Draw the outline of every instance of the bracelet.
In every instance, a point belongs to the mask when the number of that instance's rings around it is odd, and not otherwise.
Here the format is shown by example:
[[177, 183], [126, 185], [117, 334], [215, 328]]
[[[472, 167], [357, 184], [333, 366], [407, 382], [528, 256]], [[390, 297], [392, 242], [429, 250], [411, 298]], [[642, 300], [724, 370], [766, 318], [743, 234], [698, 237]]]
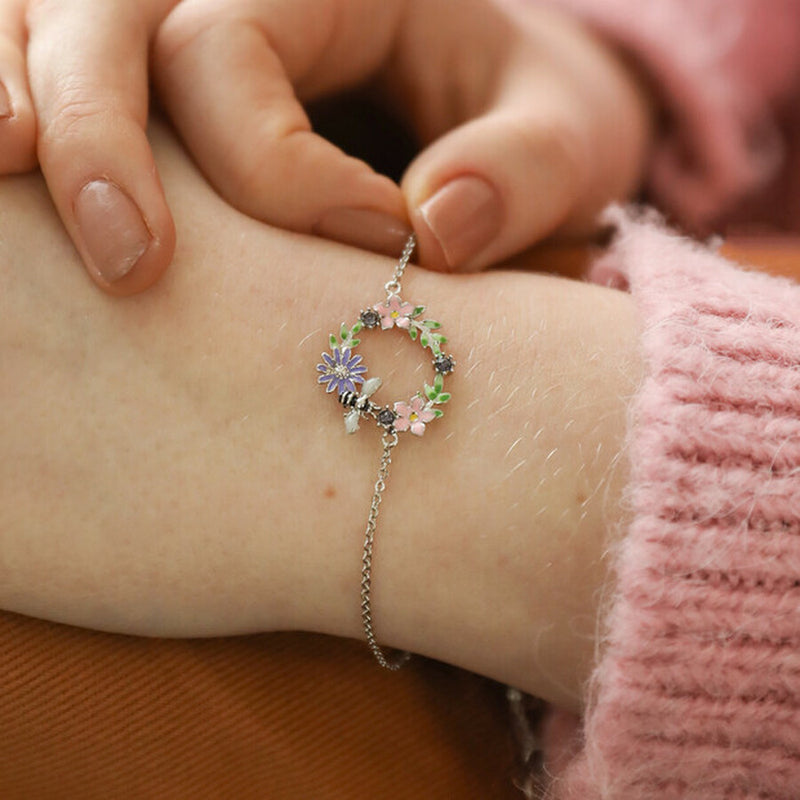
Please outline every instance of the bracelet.
[[[444, 378], [455, 370], [456, 361], [441, 348], [448, 341], [440, 331], [440, 322], [423, 317], [425, 306], [405, 302], [400, 296], [402, 276], [416, 246], [416, 239], [412, 233], [405, 246], [391, 280], [385, 284], [386, 300], [362, 310], [356, 322], [350, 328], [343, 322], [338, 335], [332, 333], [329, 338], [330, 352], [322, 353], [322, 361], [317, 366], [319, 384], [324, 386], [328, 393], [335, 393], [344, 409], [344, 423], [347, 434], [356, 433], [361, 419], [372, 418], [382, 430], [383, 449], [367, 521], [362, 557], [361, 586], [361, 615], [366, 641], [379, 664], [390, 670], [400, 669], [410, 658], [409, 652], [402, 652], [390, 660], [377, 642], [372, 618], [371, 597], [371, 580], [373, 548], [381, 499], [386, 486], [393, 451], [399, 441], [399, 434], [408, 432], [421, 437], [427, 425], [444, 414], [440, 406], [450, 400], [451, 395], [444, 391]], [[407, 401], [380, 406], [372, 398], [383, 383], [379, 377], [364, 378], [368, 368], [362, 363], [362, 357], [354, 352], [361, 340], [357, 337], [365, 330], [389, 330], [395, 328], [405, 331], [411, 339], [430, 351], [434, 373], [433, 384], [427, 384]]]

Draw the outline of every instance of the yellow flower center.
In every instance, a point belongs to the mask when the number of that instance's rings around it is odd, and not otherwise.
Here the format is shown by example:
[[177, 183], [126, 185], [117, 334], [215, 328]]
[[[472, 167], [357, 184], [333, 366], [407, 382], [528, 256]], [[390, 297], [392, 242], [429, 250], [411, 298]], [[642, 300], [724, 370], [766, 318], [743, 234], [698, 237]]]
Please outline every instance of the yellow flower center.
[[394, 318], [395, 318], [399, 317], [399, 312], [397, 311], [392, 311], [391, 313], [391, 317]]
[[409, 418], [411, 422], [416, 422], [419, 418], [417, 413], [413, 411]]

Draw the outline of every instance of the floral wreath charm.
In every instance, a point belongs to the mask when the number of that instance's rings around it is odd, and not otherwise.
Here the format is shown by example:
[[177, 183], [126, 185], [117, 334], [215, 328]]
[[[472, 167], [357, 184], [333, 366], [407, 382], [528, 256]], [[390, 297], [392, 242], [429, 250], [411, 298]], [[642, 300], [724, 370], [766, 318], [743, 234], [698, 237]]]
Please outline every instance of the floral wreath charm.
[[[444, 390], [444, 378], [455, 370], [455, 358], [442, 351], [441, 347], [448, 341], [440, 332], [441, 324], [433, 319], [422, 318], [426, 307], [405, 302], [395, 290], [400, 288], [396, 280], [387, 285], [387, 299], [362, 311], [357, 321], [350, 327], [343, 323], [338, 334], [330, 334], [330, 353], [322, 353], [322, 362], [317, 365], [318, 383], [324, 385], [328, 393], [336, 393], [339, 401], [345, 409], [345, 426], [348, 433], [353, 433], [358, 429], [360, 418], [368, 416], [374, 418], [378, 425], [389, 431], [403, 432], [408, 431], [417, 436], [423, 436], [427, 424], [444, 415], [439, 406], [448, 402], [452, 396]], [[399, 401], [390, 406], [378, 406], [371, 398], [383, 382], [379, 377], [364, 379], [367, 368], [362, 362], [362, 357], [353, 352], [360, 343], [358, 335], [364, 329], [388, 330], [394, 327], [406, 331], [412, 339], [431, 352], [435, 375], [432, 385], [425, 383], [422, 390], [416, 393], [407, 401]]]
[[[425, 307], [405, 302], [400, 295], [400, 281], [417, 242], [412, 234], [407, 242], [392, 279], [385, 284], [386, 300], [362, 310], [356, 322], [350, 327], [343, 323], [338, 334], [329, 334], [330, 352], [324, 352], [317, 367], [318, 383], [325, 387], [327, 393], [335, 394], [345, 410], [344, 422], [348, 434], [358, 430], [360, 419], [371, 417], [383, 431], [382, 436], [383, 451], [367, 520], [362, 555], [361, 588], [361, 615], [366, 641], [379, 664], [388, 670], [398, 670], [411, 656], [406, 651], [391, 659], [379, 645], [374, 629], [371, 604], [371, 577], [373, 546], [382, 494], [385, 489], [393, 452], [399, 441], [399, 433], [410, 431], [412, 435], [423, 436], [427, 424], [444, 415], [440, 407], [452, 397], [444, 389], [444, 380], [455, 368], [455, 359], [441, 349], [447, 340], [440, 332], [440, 322], [423, 317]], [[432, 384], [426, 384], [407, 401], [398, 401], [389, 406], [380, 406], [371, 399], [382, 383], [379, 377], [366, 378], [367, 367], [355, 350], [360, 343], [359, 335], [363, 329], [385, 329], [397, 328], [408, 333], [411, 339], [430, 351], [435, 375]]]

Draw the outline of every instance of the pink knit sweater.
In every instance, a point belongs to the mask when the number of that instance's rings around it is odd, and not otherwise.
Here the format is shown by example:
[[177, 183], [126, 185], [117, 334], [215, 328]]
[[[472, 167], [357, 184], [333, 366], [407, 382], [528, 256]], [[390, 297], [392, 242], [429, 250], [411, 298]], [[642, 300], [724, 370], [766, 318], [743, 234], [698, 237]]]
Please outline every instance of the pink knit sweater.
[[[612, 212], [620, 233], [614, 249], [594, 270], [594, 280], [628, 285], [640, 312], [647, 377], [633, 408], [629, 445], [632, 472], [629, 499], [634, 521], [616, 556], [614, 595], [583, 721], [555, 711], [546, 726], [548, 800], [800, 799], [800, 286], [741, 270], [706, 249], [665, 231], [660, 224]], [[699, 232], [744, 220], [800, 230], [800, 0], [540, 0], [570, 9], [626, 50], [649, 79], [666, 115], [648, 177], [650, 197], [673, 218]], [[534, 0], [499, 0], [509, 7]]]
[[615, 603], [608, 619], [603, 655], [593, 677], [588, 710], [582, 724], [559, 714], [549, 723], [549, 798], [644, 800], [748, 798], [800, 799], [800, 285], [738, 269], [713, 253], [649, 224], [612, 212], [621, 234], [603, 269], [611, 262], [626, 278], [641, 315], [647, 377], [635, 403], [630, 437], [632, 526], [617, 556]]

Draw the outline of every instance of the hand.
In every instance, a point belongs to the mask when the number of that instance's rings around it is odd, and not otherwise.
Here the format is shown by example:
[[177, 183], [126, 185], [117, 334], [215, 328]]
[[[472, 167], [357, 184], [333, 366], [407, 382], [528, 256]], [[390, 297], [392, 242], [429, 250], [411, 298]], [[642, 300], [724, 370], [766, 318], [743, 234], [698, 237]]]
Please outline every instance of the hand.
[[[584, 230], [603, 204], [630, 191], [638, 183], [647, 137], [647, 114], [639, 86], [615, 56], [567, 18], [531, 4], [515, 25], [489, 0], [460, 0], [456, 15], [452, 0], [188, 0], [103, 0], [0, 0], [5, 49], [0, 50], [0, 77], [9, 99], [7, 117], [0, 124], [0, 170], [29, 169], [36, 154], [61, 218], [95, 281], [111, 294], [135, 294], [156, 280], [172, 258], [175, 242], [173, 223], [143, 130], [147, 113], [147, 53], [152, 45], [154, 74], [163, 102], [196, 160], [217, 190], [236, 207], [257, 218], [295, 231], [310, 232], [396, 255], [411, 223], [419, 236], [421, 264], [439, 269], [479, 269], [517, 252], [553, 232]], [[301, 103], [359, 84], [369, 84], [410, 123], [426, 147], [409, 168], [400, 187], [313, 133]]]
[[[0, 408], [0, 608], [88, 627], [154, 636], [204, 636], [296, 628], [361, 638], [358, 590], [363, 533], [381, 448], [376, 428], [346, 436], [339, 405], [316, 384], [315, 365], [331, 331], [381, 293], [394, 261], [269, 228], [233, 211], [214, 194], [170, 137], [157, 130], [153, 145], [184, 243], [166, 277], [149, 292], [122, 305], [88, 287], [38, 176], [0, 180]], [[458, 364], [445, 416], [419, 440], [410, 435], [396, 449], [376, 541], [373, 600], [380, 640], [478, 671], [570, 706], [575, 704], [591, 665], [599, 590], [606, 579], [608, 539], [620, 526], [626, 399], [640, 380], [634, 309], [628, 294], [546, 276], [493, 270], [465, 282], [409, 267], [403, 289], [442, 321]], [[381, 374], [387, 403], [420, 384], [418, 349], [389, 332], [365, 336], [360, 349], [374, 374]]]
[[[154, 47], [154, 77], [168, 111], [193, 155], [214, 185], [230, 203], [257, 218], [300, 232], [313, 232], [396, 256], [408, 232], [402, 225], [407, 216], [418, 236], [420, 264], [438, 269], [477, 270], [514, 254], [556, 231], [585, 231], [608, 200], [625, 196], [638, 185], [649, 132], [647, 105], [637, 81], [613, 52], [564, 15], [527, 2], [515, 23], [491, 0], [240, 0], [223, 4], [213, 0], [183, 0], [160, 28]], [[404, 175], [400, 190], [311, 131], [302, 103], [362, 84], [408, 122], [425, 147]]]
[[0, 0], [0, 81], [8, 98], [8, 116], [0, 124], [0, 168], [4, 172], [26, 171], [38, 161], [61, 219], [95, 281], [109, 292], [122, 295], [136, 293], [154, 282], [172, 259], [175, 243], [174, 227], [144, 130], [148, 108], [148, 45], [158, 25], [177, 0], [102, 0]]

